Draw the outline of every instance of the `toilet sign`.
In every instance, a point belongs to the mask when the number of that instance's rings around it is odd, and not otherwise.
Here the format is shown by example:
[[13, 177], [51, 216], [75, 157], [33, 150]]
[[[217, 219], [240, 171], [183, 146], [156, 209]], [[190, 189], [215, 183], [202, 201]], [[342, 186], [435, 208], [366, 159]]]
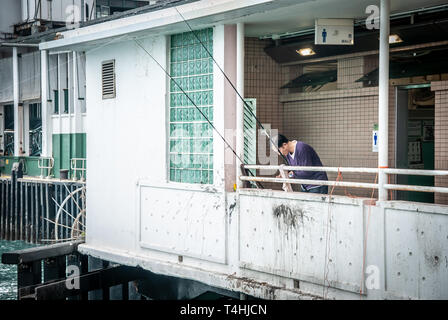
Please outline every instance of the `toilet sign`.
[[322, 45], [354, 45], [354, 23], [353, 19], [315, 19], [315, 44]]
[[374, 124], [372, 134], [372, 152], [378, 152], [378, 140], [379, 142], [378, 135], [378, 124]]

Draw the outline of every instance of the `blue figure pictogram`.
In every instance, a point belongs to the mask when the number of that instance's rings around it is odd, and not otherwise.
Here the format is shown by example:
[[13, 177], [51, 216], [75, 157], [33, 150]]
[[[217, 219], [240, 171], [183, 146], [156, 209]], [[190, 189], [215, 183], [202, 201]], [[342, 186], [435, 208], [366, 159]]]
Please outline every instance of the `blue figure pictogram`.
[[376, 132], [375, 131], [374, 138], [374, 144], [376, 147], [377, 143], [378, 137]]
[[325, 27], [322, 32], [323, 43], [326, 43], [327, 33]]

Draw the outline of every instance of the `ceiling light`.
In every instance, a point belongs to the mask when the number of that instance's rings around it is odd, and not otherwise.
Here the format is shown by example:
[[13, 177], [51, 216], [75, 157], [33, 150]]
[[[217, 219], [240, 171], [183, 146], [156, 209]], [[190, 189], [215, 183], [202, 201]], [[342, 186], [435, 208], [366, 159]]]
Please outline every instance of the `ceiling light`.
[[308, 56], [313, 55], [316, 53], [310, 48], [302, 48], [304, 49], [296, 50], [296, 52], [302, 56]]
[[400, 36], [396, 34], [393, 34], [389, 36], [389, 43], [391, 44], [396, 43], [400, 43], [404, 41], [400, 38]]

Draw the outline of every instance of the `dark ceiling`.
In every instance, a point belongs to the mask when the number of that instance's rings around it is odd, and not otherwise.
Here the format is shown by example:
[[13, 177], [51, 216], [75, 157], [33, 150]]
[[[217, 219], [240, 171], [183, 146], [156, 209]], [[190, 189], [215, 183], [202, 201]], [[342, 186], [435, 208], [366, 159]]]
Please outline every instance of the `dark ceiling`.
[[[375, 50], [379, 49], [379, 30], [368, 30], [364, 25], [355, 27], [354, 45], [314, 45], [314, 33], [309, 35], [304, 36], [273, 41], [271, 46], [265, 48], [265, 52], [274, 59], [277, 63], [291, 63], [312, 60], [345, 54]], [[403, 39], [403, 43], [391, 44], [390, 48], [395, 48], [417, 44], [448, 40], [448, 11], [446, 10], [441, 12], [424, 14], [418, 14], [413, 16], [413, 23], [411, 23], [411, 17], [402, 18], [391, 21], [391, 34], [397, 34]], [[301, 56], [295, 51], [303, 48], [312, 48], [316, 54], [306, 57]]]

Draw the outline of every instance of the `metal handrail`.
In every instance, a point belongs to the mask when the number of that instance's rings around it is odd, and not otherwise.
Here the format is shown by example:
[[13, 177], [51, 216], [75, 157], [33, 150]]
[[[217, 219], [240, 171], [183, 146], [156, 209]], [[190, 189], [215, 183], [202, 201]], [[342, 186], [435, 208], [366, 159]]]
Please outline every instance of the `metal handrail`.
[[[77, 171], [81, 171], [81, 179], [79, 180], [83, 181], [85, 180], [86, 162], [87, 159], [85, 158], [72, 158], [71, 161], [71, 169], [73, 172], [73, 176], [72, 178], [75, 182], [77, 179]], [[82, 167], [77, 167], [78, 160], [79, 161], [81, 161], [82, 165]]]
[[[277, 183], [302, 184], [337, 186], [376, 189], [382, 188], [390, 190], [412, 191], [427, 192], [448, 193], [448, 187], [443, 187], [422, 186], [412, 185], [385, 184], [381, 186], [377, 183], [373, 184], [369, 183], [347, 182], [337, 181], [317, 180], [286, 178], [240, 176], [240, 180], [245, 181], [270, 182]], [[390, 174], [435, 176], [448, 176], [448, 170], [424, 170], [406, 169], [384, 168], [365, 168], [331, 167], [318, 167], [275, 165], [244, 165], [244, 169], [269, 170], [304, 171], [315, 171], [338, 172], [363, 173], [376, 173], [383, 172], [390, 175]]]
[[378, 173], [380, 169], [387, 174], [396, 174], [415, 175], [438, 176], [448, 175], [448, 170], [430, 170], [408, 169], [382, 168], [370, 168], [348, 167], [318, 167], [298, 166], [276, 165], [251, 165], [243, 165], [246, 169], [269, 170], [280, 170], [280, 169], [292, 171], [315, 171], [338, 172], [365, 173]]
[[[41, 173], [40, 177], [43, 178], [45, 178], [44, 177], [43, 173], [45, 169], [47, 169], [47, 173], [46, 178], [51, 178], [51, 170], [53, 169], [54, 165], [54, 158], [52, 157], [40, 157], [38, 160], [38, 168], [41, 169]], [[43, 163], [45, 160], [49, 160], [48, 166], [44, 166]]]

